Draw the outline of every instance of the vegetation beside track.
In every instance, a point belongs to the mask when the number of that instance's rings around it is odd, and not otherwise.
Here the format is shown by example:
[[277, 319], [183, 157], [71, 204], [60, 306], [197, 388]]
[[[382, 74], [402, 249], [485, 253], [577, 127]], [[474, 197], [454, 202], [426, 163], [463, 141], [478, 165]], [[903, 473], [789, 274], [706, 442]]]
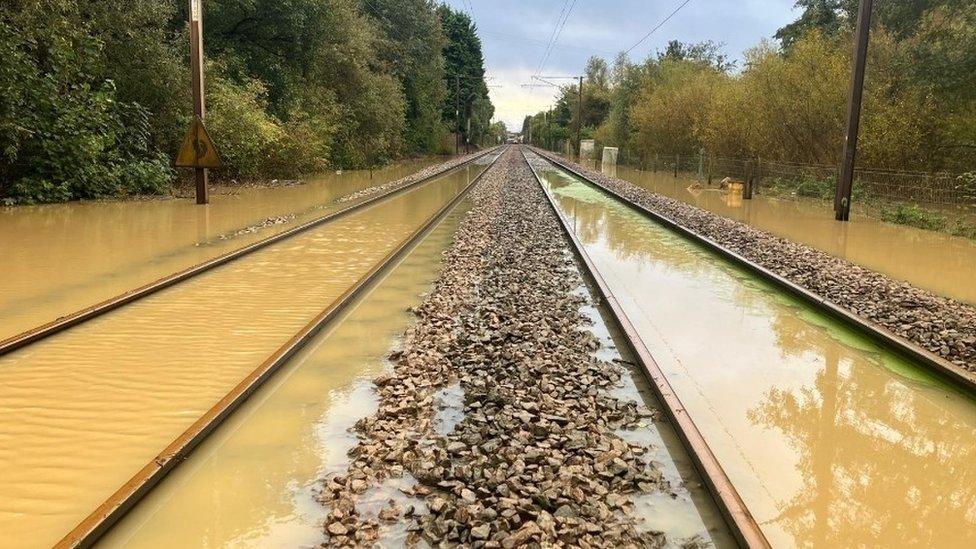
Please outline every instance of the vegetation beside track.
[[[586, 67], [581, 114], [576, 85], [564, 88], [551, 116], [541, 113], [526, 118], [523, 132], [531, 132], [533, 145], [561, 151], [580, 123], [582, 139], [594, 138], [599, 146], [617, 146], [623, 163], [647, 165], [659, 158], [698, 159], [700, 154], [715, 157], [826, 167], [836, 166], [841, 154], [857, 1], [840, 0], [799, 0], [800, 17], [777, 32], [778, 43], [764, 41], [746, 53], [744, 63], [730, 62], [719, 43], [670, 43], [667, 49], [636, 63], [622, 53], [611, 63], [594, 56]], [[872, 194], [906, 200], [909, 192], [923, 196], [939, 194], [939, 202], [976, 204], [972, 173], [976, 162], [976, 4], [967, 0], [922, 0], [910, 2], [876, 3], [869, 55], [858, 164], [886, 173], [870, 182]], [[802, 191], [834, 198], [834, 169], [827, 169], [830, 185], [805, 184]], [[958, 177], [918, 177], [904, 172], [947, 172]], [[803, 182], [799, 175], [790, 182]]]
[[[204, 4], [204, 38], [207, 63], [208, 126], [228, 167], [213, 173], [218, 178], [288, 177], [330, 168], [366, 168], [408, 155], [453, 152], [452, 128], [461, 127], [462, 141], [477, 145], [497, 140], [490, 122], [494, 109], [488, 97], [480, 40], [470, 16], [425, 0], [301, 0], [295, 2], [208, 0]], [[14, 0], [6, 3], [0, 21], [0, 199], [9, 202], [41, 202], [167, 192], [177, 179], [169, 164], [190, 121], [187, 3], [137, 0], [120, 5], [103, 0]], [[455, 94], [461, 107], [459, 124], [455, 119]]]

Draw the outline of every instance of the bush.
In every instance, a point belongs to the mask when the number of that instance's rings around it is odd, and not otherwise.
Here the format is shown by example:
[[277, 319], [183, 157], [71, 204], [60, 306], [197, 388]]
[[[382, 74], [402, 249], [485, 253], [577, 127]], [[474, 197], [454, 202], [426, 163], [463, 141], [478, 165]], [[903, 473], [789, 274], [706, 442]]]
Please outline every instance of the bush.
[[224, 69], [221, 64], [214, 63], [207, 65], [211, 80], [208, 86], [208, 107], [207, 128], [215, 143], [225, 167], [220, 173], [232, 177], [253, 177], [266, 172], [274, 162], [278, 160], [285, 133], [281, 122], [267, 112], [267, 89], [263, 83], [255, 79], [247, 79], [241, 84], [223, 75]]
[[943, 215], [937, 212], [912, 204], [900, 204], [895, 206], [882, 208], [881, 213], [881, 219], [893, 223], [910, 226], [923, 229], [937, 231], [944, 230], [947, 226], [947, 218]]
[[43, 3], [34, 9], [15, 13], [0, 23], [0, 121], [0, 191], [16, 201], [28, 203], [117, 196], [137, 192], [160, 192], [174, 174], [155, 152], [149, 133], [149, 113], [137, 104], [119, 101], [114, 82], [103, 75], [100, 63], [104, 44], [70, 16], [73, 11], [57, 3]]
[[955, 189], [964, 201], [972, 201], [976, 202], [976, 172], [969, 172], [959, 175], [957, 178]]

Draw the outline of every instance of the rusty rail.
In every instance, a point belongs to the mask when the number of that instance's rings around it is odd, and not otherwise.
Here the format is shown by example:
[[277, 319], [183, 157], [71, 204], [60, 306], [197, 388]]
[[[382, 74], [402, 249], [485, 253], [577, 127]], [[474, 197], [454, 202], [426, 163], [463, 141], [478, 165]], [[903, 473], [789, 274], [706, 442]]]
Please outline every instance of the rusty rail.
[[554, 198], [542, 181], [532, 164], [525, 159], [545, 195], [575, 253], [585, 267], [586, 274], [595, 285], [607, 308], [620, 327], [627, 345], [637, 359], [639, 368], [650, 384], [707, 487], [733, 535], [741, 546], [752, 549], [769, 548], [770, 544], [687, 411], [633, 325], [594, 264], [573, 230], [569, 221], [556, 206]]
[[486, 169], [469, 183], [450, 201], [429, 218], [424, 224], [404, 240], [286, 343], [278, 349], [153, 459], [54, 546], [58, 549], [90, 547], [190, 454], [194, 449], [266, 381], [331, 321], [337, 318], [400, 259], [449, 214], [497, 161], [499, 154]]
[[643, 215], [745, 268], [762, 279], [766, 280], [853, 328], [864, 333], [880, 344], [916, 362], [970, 394], [976, 394], [976, 375], [923, 348], [883, 327], [870, 322], [862, 318], [774, 272], [752, 261], [736, 252], [693, 230], [689, 229], [658, 213], [631, 201], [619, 193], [593, 180], [559, 159], [536, 153], [542, 158], [588, 183]]
[[328, 214], [217, 257], [113, 297], [8, 338], [0, 341], [0, 356], [4, 355], [143, 298], [249, 254], [313, 228], [336, 220], [400, 193], [446, 175], [482, 158], [496, 150], [498, 147], [488, 150], [460, 164], [442, 170], [412, 182], [394, 188], [375, 196], [342, 208]]

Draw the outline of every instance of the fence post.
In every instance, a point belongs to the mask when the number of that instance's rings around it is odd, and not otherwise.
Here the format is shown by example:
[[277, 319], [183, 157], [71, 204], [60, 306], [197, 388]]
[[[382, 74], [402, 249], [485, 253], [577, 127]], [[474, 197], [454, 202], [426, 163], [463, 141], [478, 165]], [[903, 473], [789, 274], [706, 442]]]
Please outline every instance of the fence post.
[[[754, 187], [757, 188], [761, 185], [762, 180], [764, 171], [763, 170], [762, 158], [758, 156], [757, 160], [756, 171], [754, 178]], [[752, 190], [755, 192], [755, 189]]]
[[753, 189], [753, 162], [750, 160], [746, 161], [745, 168], [745, 177], [743, 195], [743, 199], [747, 200], [752, 199]]
[[676, 154], [675, 157], [674, 177], [677, 178], [678, 176], [679, 167], [680, 161], [680, 154]]

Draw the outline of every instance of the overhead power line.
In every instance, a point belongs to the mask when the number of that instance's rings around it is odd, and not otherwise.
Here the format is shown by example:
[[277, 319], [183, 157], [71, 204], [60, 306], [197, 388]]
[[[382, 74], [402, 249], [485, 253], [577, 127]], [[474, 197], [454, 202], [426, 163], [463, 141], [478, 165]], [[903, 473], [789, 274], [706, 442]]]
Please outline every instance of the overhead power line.
[[[479, 30], [479, 34], [494, 36], [506, 39], [497, 41], [502, 42], [521, 42], [527, 44], [531, 44], [547, 48], [549, 47], [549, 42], [520, 35], [494, 31]], [[562, 50], [573, 50], [585, 53], [597, 53], [605, 55], [614, 55], [616, 52], [608, 50], [599, 50], [585, 47], [570, 45], [553, 45], [552, 48]]]
[[646, 34], [636, 43], [624, 52], [628, 54], [640, 45], [655, 32], [658, 30], [672, 18], [692, 0], [684, 0], [680, 5]]
[[542, 58], [535, 74], [538, 75], [544, 70], [553, 50], [559, 39], [563, 30], [578, 0], [573, 0], [566, 10], [566, 6], [569, 1], [564, 2], [564, 8], [557, 21], [547, 49]]
[[[553, 27], [549, 37], [546, 42], [546, 51], [547, 53], [551, 45], [556, 32], [559, 27], [560, 22], [568, 4], [570, 0], [564, 0], [564, 1]], [[537, 68], [536, 75], [539, 72], [541, 64], [541, 57], [540, 62]], [[545, 51], [542, 56], [545, 57]]]

